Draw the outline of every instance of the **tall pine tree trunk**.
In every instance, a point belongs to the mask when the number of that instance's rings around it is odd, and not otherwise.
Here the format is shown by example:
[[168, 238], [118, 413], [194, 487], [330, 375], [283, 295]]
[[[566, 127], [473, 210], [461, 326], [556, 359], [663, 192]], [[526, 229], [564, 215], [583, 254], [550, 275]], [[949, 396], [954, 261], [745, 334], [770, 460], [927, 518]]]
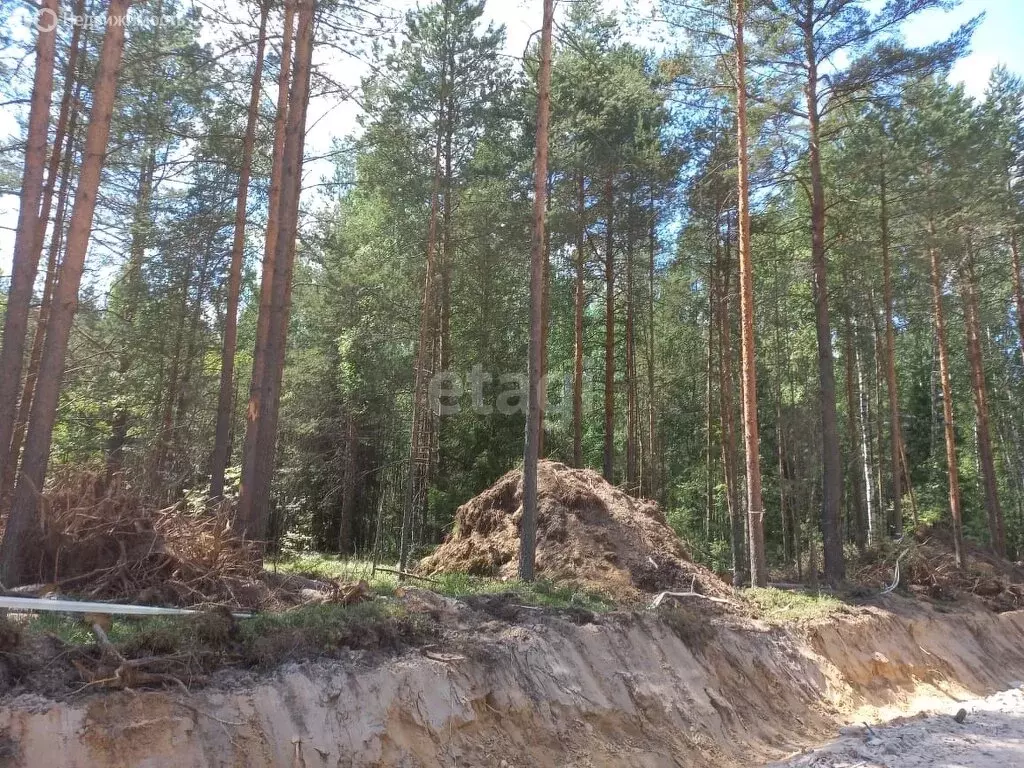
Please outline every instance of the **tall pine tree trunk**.
[[733, 584], [738, 588], [747, 582], [746, 527], [740, 508], [737, 472], [737, 452], [733, 392], [735, 383], [732, 362], [731, 319], [731, 226], [728, 225], [724, 248], [719, 248], [721, 263], [720, 269], [721, 285], [719, 316], [719, 394], [722, 460], [725, 476], [733, 571]]
[[943, 409], [944, 432], [947, 462], [950, 511], [954, 537], [954, 551], [957, 568], [963, 568], [965, 561], [963, 542], [961, 505], [957, 456], [950, 367], [945, 319], [942, 297], [944, 276], [941, 268], [938, 248], [934, 241], [936, 236], [934, 223], [929, 221], [929, 231], [930, 241], [928, 245], [933, 302], [933, 312], [939, 361]]
[[248, 193], [254, 149], [262, 82], [267, 26], [270, 5], [269, 0], [263, 0], [262, 4], [254, 70], [252, 78], [246, 129], [243, 141], [241, 163], [237, 192], [233, 241], [229, 271], [228, 288], [214, 444], [211, 461], [211, 481], [209, 497], [212, 501], [223, 496], [226, 470], [230, 460], [231, 448], [231, 424], [234, 400], [234, 372], [237, 338], [237, 320], [244, 253]]
[[[862, 459], [865, 454], [860, 416], [862, 394], [859, 388], [860, 366], [855, 351], [855, 343], [853, 326], [847, 309], [844, 326], [847, 409], [847, 424], [851, 447], [852, 482], [848, 485], [851, 489], [852, 513], [850, 517], [854, 535], [854, 540], [860, 550], [864, 550], [866, 542], [865, 520], [870, 519], [870, 469]], [[865, 485], [868, 489], [868, 499], [865, 503]]]
[[[55, 294], [41, 360], [39, 377], [31, 413], [24, 455], [0, 552], [0, 583], [12, 588], [30, 577], [28, 559], [31, 540], [39, 535], [38, 496], [44, 484], [72, 322], [78, 305], [78, 293], [91, 231], [97, 193], [107, 148], [110, 126], [123, 50], [125, 29], [123, 24], [109, 24], [106, 29], [98, 63], [92, 107], [77, 190], [69, 228], [66, 254]], [[107, 13], [116, 18], [125, 17], [131, 0], [112, 0]]]
[[40, 204], [42, 196], [55, 62], [58, 0], [44, 0], [40, 9], [36, 46], [34, 79], [30, 105], [21, 189], [19, 214], [16, 228], [10, 288], [8, 295], [0, 356], [0, 478], [4, 477], [14, 430], [31, 302], [41, 249], [37, 247], [46, 231], [46, 221], [40, 217]]
[[1022, 358], [1024, 361], [1024, 290], [1022, 290], [1021, 269], [1021, 263], [1019, 249], [1019, 244], [1016, 227], [1012, 227], [1011, 232], [1011, 238], [1012, 282], [1018, 334], [1018, 341]]
[[741, 331], [741, 368], [745, 454], [746, 460], [748, 533], [750, 544], [750, 565], [753, 587], [767, 587], [768, 573], [764, 534], [764, 513], [760, 456], [760, 439], [758, 417], [756, 353], [753, 283], [754, 279], [750, 237], [749, 176], [745, 43], [744, 38], [745, 0], [736, 0], [736, 26], [735, 30], [736, 64], [738, 184], [738, 210], [739, 228], [738, 243]]
[[535, 565], [538, 492], [538, 467], [542, 425], [542, 373], [545, 276], [545, 219], [547, 207], [548, 157], [554, 0], [544, 0], [540, 68], [538, 74], [538, 107], [534, 178], [533, 222], [530, 279], [530, 330], [528, 372], [528, 407], [524, 447], [523, 511], [520, 534], [519, 577], [525, 581], [533, 580]]
[[[134, 324], [142, 297], [142, 270], [151, 220], [150, 212], [156, 163], [156, 147], [151, 141], [140, 174], [129, 249], [129, 260], [125, 282], [124, 301], [122, 320], [125, 330], [131, 329]], [[106, 450], [106, 469], [108, 482], [122, 468], [123, 454], [129, 431], [129, 409], [123, 404], [116, 409], [111, 422], [111, 431]], [[123, 383], [130, 369], [135, 352], [129, 338], [122, 338], [118, 364], [118, 379]]]
[[651, 195], [651, 218], [649, 234], [648, 291], [648, 366], [647, 370], [648, 386], [648, 441], [647, 460], [645, 473], [647, 497], [658, 498], [660, 488], [656, 477], [658, 462], [658, 435], [656, 425], [656, 409], [657, 403], [655, 377], [656, 354], [657, 348], [655, 337], [655, 300], [656, 286], [655, 282], [657, 245], [656, 229], [657, 223], [657, 211], [655, 207], [654, 192], [652, 188]]
[[573, 391], [573, 466], [579, 468], [583, 466], [583, 417], [584, 340], [585, 282], [586, 202], [584, 173], [580, 171], [577, 178], [577, 221], [574, 299], [574, 368]]
[[985, 375], [980, 324], [977, 282], [969, 240], [965, 279], [962, 289], [967, 329], [968, 355], [976, 417], [976, 427], [986, 510], [992, 547], [996, 554], [1002, 557], [1006, 557], [1006, 542], [1004, 518], [999, 498], [998, 485], [991, 434], [987, 389]]
[[609, 483], [614, 483], [615, 397], [615, 275], [614, 250], [614, 171], [609, 171], [605, 186], [605, 202], [607, 207], [606, 222], [605, 285], [605, 355], [604, 388], [604, 425], [603, 476]]
[[704, 535], [707, 541], [711, 540], [713, 523], [715, 515], [716, 499], [714, 478], [716, 473], [714, 451], [714, 373], [716, 324], [718, 301], [718, 240], [716, 234], [714, 252], [709, 259], [707, 285], [708, 300], [707, 307], [708, 326], [706, 352], [705, 433], [705, 472], [706, 486]]
[[634, 248], [633, 243], [633, 232], [627, 226], [625, 285], [626, 312], [625, 323], [626, 362], [625, 379], [627, 394], [626, 457], [626, 492], [635, 495], [638, 491], [638, 456], [637, 441], [639, 424], [638, 415], [635, 327], [635, 317], [633, 275]]
[[[81, 38], [81, 25], [75, 25], [70, 44], [64, 89], [47, 176], [37, 234], [35, 259], [38, 263], [45, 243], [46, 225], [49, 219], [57, 178], [61, 180], [57, 193], [57, 205], [50, 239], [43, 293], [33, 337], [28, 366], [6, 465], [0, 461], [3, 473], [0, 489], [0, 508], [12, 493], [22, 446], [34, 396], [43, 344], [59, 267], [59, 255], [63, 243], [70, 189], [78, 119], [77, 106], [83, 85], [78, 70], [78, 61], [85, 42]], [[77, 16], [84, 14], [84, 0], [79, 0], [74, 9]]]
[[880, 179], [881, 233], [881, 243], [883, 267], [883, 290], [885, 322], [885, 363], [890, 423], [890, 452], [894, 534], [897, 538], [903, 535], [903, 523], [902, 500], [903, 493], [901, 467], [902, 445], [902, 428], [896, 363], [893, 296], [891, 255], [889, 237], [889, 224], [886, 170], [885, 159], [883, 154]]
[[[289, 96], [291, 80], [292, 49], [295, 21], [295, 0], [285, 0], [276, 110], [275, 115], [271, 175], [268, 197], [268, 219], [264, 245], [257, 324], [243, 451], [243, 464], [247, 456], [254, 460], [260, 424], [257, 419], [266, 360], [274, 276], [276, 265], [276, 246], [279, 227], [285, 140], [289, 108]], [[236, 530], [242, 530], [242, 518], [251, 516], [251, 510], [239, 507], [236, 513]]]
[[305, 136], [305, 125], [310, 86], [315, 0], [301, 0], [297, 3], [298, 29], [296, 35], [294, 74], [288, 102], [288, 111], [282, 160], [281, 186], [268, 321], [266, 327], [265, 353], [255, 405], [256, 412], [248, 427], [253, 430], [252, 440], [248, 432], [243, 452], [243, 470], [236, 522], [237, 531], [248, 540], [264, 542], [268, 531], [272, 482], [277, 436], [277, 425], [291, 305], [292, 278], [295, 255]]
[[815, 52], [813, 19], [808, 18], [804, 31], [807, 59], [810, 63], [805, 91], [809, 118], [810, 137], [808, 158], [811, 182], [812, 282], [817, 340], [822, 451], [822, 497], [821, 520], [825, 579], [829, 585], [836, 586], [846, 578], [841, 528], [842, 462], [837, 421], [835, 372], [830, 318], [825, 234], [826, 214], [825, 193], [821, 165], [817, 59]]

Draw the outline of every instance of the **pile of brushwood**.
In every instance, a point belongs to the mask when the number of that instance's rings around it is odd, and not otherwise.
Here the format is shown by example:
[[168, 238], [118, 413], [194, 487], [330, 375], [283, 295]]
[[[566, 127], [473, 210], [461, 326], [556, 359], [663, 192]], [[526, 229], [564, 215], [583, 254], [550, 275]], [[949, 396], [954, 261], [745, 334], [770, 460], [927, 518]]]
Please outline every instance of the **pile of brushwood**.
[[280, 609], [311, 602], [342, 602], [352, 584], [265, 572], [253, 547], [234, 536], [230, 523], [229, 506], [189, 511], [181, 505], [158, 509], [116, 478], [109, 482], [102, 473], [78, 472], [56, 477], [41, 497], [42, 534], [31, 555], [33, 583], [18, 589], [21, 595], [59, 595], [81, 599], [179, 607], [225, 607], [235, 611]]
[[852, 582], [868, 587], [882, 589], [897, 588], [923, 598], [951, 601], [967, 597], [976, 598], [993, 611], [1002, 612], [1024, 608], [1024, 567], [993, 554], [990, 550], [968, 540], [964, 544], [965, 567], [958, 569], [955, 559], [951, 532], [946, 525], [934, 525], [923, 528], [897, 542], [886, 542], [870, 549], [855, 563], [850, 574]]

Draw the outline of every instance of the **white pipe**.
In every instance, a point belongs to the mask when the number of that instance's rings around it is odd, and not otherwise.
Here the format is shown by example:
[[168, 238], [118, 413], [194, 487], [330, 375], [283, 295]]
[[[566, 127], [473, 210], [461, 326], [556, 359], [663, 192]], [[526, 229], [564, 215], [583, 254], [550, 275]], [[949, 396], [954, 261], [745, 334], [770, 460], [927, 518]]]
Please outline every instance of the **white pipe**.
[[[50, 612], [117, 615], [128, 616], [175, 616], [194, 615], [201, 612], [196, 610], [120, 604], [54, 599], [0, 596], [0, 609], [4, 609], [27, 612]], [[250, 613], [233, 613], [233, 617], [241, 619], [252, 618]]]

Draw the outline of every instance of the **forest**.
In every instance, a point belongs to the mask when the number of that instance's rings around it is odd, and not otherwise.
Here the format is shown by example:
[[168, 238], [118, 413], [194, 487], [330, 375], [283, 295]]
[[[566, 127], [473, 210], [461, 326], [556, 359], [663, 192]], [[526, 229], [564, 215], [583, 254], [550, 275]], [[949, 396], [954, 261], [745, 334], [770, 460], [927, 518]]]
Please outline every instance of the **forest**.
[[450, 535], [457, 509], [525, 460], [524, 543], [529, 536], [538, 458], [595, 470], [631, 496], [656, 500], [694, 559], [742, 585], [808, 580], [840, 585], [858, 552], [926, 529], [944, 532], [960, 567], [977, 545], [1014, 560], [1024, 547], [1024, 302], [1020, 258], [1024, 201], [1024, 78], [1000, 66], [978, 99], [948, 75], [969, 50], [979, 17], [923, 48], [905, 43], [905, 26], [957, 4], [948, 0], [655, 0], [625, 7], [599, 0], [545, 1], [524, 48], [516, 52], [482, 0], [253, 0], [221, 5], [183, 0], [2, 0], [0, 89], [10, 128], [0, 147], [0, 191], [8, 201], [11, 251], [0, 258], [0, 511], [4, 519], [0, 580], [7, 588], [34, 580], [31, 544], [44, 524], [46, 490], [78, 476], [195, 518], [228, 509], [236, 536], [258, 543], [257, 557], [317, 551], [394, 563], [403, 571]]

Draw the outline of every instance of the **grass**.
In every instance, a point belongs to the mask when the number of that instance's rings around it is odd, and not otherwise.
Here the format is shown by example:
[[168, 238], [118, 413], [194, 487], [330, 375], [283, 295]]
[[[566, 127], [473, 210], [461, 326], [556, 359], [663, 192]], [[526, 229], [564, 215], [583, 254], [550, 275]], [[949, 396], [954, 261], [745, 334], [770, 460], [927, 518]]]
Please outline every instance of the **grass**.
[[[428, 581], [408, 580], [408, 584], [425, 588], [451, 598], [512, 593], [525, 605], [562, 609], [579, 608], [599, 613], [611, 610], [615, 606], [606, 596], [564, 585], [557, 585], [547, 580], [538, 580], [532, 583], [494, 579], [457, 573], [435, 575]], [[350, 558], [346, 559], [319, 554], [290, 555], [273, 563], [270, 568], [283, 573], [293, 573], [316, 577], [354, 581], [365, 580], [376, 593], [387, 595], [393, 595], [400, 583], [397, 575], [378, 570], [374, 572], [371, 561]]]
[[[212, 613], [181, 617], [150, 617], [139, 619], [115, 619], [107, 633], [110, 640], [126, 658], [133, 658], [183, 653], [192, 654], [213, 668], [223, 658], [251, 666], [270, 666], [277, 663], [332, 654], [340, 649], [395, 650], [430, 636], [431, 632], [425, 621], [409, 613], [395, 602], [372, 601], [352, 606], [330, 605], [309, 605], [278, 613], [259, 614], [249, 619], [233, 622], [224, 614]], [[53, 634], [69, 645], [85, 647], [95, 644], [95, 638], [84, 622], [66, 615], [46, 614], [31, 618], [21, 629], [26, 636]]]
[[836, 614], [848, 611], [847, 605], [833, 596], [827, 594], [765, 588], [751, 588], [743, 591], [742, 595], [745, 600], [754, 610], [758, 618], [774, 623], [797, 623], [827, 618]]

